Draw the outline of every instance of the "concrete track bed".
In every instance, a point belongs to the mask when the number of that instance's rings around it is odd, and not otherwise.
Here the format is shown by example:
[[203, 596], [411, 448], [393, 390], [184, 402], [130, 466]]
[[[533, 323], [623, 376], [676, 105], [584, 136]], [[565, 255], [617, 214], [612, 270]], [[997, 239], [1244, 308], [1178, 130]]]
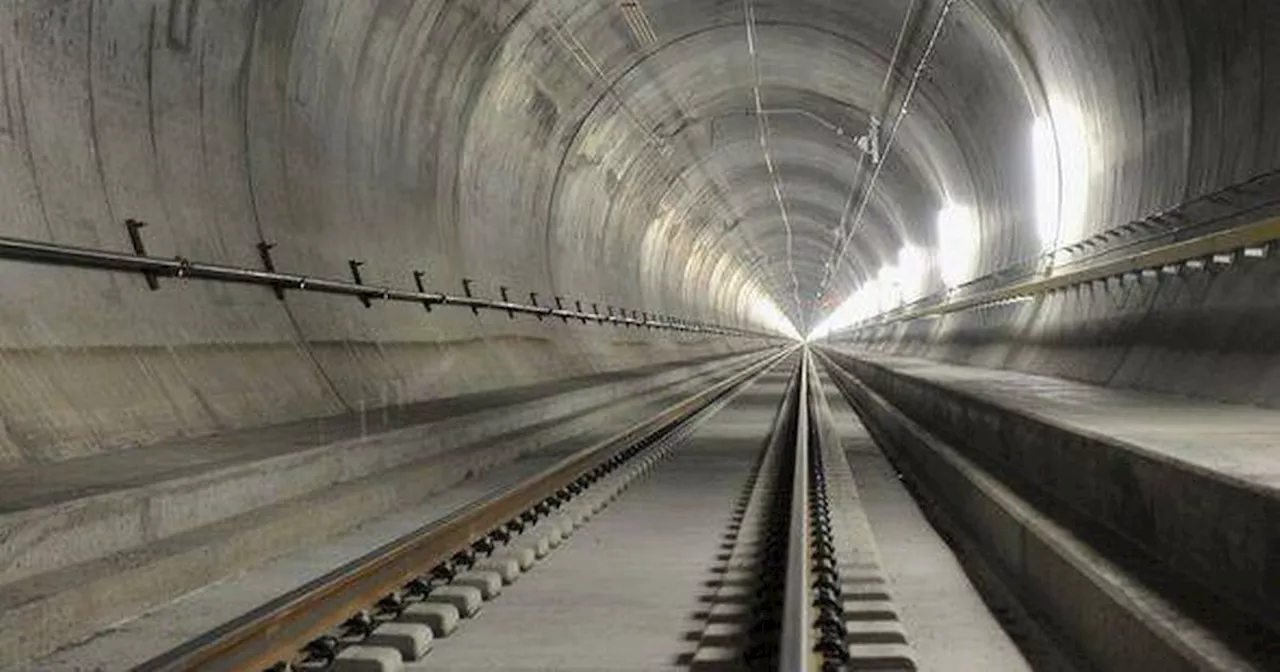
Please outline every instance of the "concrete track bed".
[[[237, 433], [237, 443], [221, 439], [136, 450], [133, 470], [128, 460], [116, 460], [117, 469], [98, 472], [70, 463], [43, 467], [52, 475], [43, 481], [15, 472], [0, 474], [0, 480], [48, 485], [46, 496], [32, 486], [9, 489], [3, 503], [12, 511], [0, 515], [0, 656], [1, 668], [80, 640], [103, 627], [223, 577], [428, 496], [473, 474], [559, 442], [598, 439], [600, 428], [620, 428], [662, 401], [736, 368], [755, 356], [738, 356], [646, 370], [639, 375], [601, 376], [550, 389], [534, 388], [528, 394], [445, 404], [436, 417], [415, 423], [396, 422], [390, 417], [332, 419], [292, 432], [270, 427], [258, 433]], [[243, 447], [274, 445], [271, 457]], [[150, 469], [156, 479], [141, 483]], [[229, 449], [218, 459], [220, 445]]]

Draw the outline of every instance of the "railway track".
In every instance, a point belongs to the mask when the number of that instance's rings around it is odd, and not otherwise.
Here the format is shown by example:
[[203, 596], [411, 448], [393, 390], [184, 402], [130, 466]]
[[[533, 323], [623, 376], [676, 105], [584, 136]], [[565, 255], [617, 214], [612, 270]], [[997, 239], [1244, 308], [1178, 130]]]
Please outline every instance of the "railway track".
[[806, 351], [797, 356], [798, 363], [782, 401], [750, 493], [735, 521], [736, 533], [724, 571], [726, 578], [708, 617], [710, 625], [703, 635], [690, 667], [697, 672], [720, 670], [915, 670], [917, 665], [905, 631], [892, 607], [889, 590], [851, 474], [840, 448], [811, 355]]
[[778, 397], [772, 425], [763, 441], [723, 547], [727, 550], [699, 632], [692, 633], [693, 649], [679, 666], [700, 670], [730, 669], [833, 670], [856, 669], [908, 670], [917, 668], [905, 630], [897, 619], [851, 475], [832, 427], [811, 354], [797, 348], [767, 358], [614, 437], [571, 456], [529, 480], [412, 533], [138, 667], [149, 670], [396, 670], [420, 660], [431, 670], [430, 648], [484, 610], [503, 610], [500, 594], [642, 477], [683, 446], [698, 427], [771, 369], [787, 373], [785, 392]]
[[462, 620], [479, 612], [485, 600], [491, 598], [618, 495], [634, 478], [645, 473], [705, 416], [785, 356], [777, 353], [607, 440], [568, 457], [546, 471], [486, 501], [479, 502], [375, 550], [369, 554], [139, 666], [137, 670], [286, 670], [365, 669], [363, 662], [413, 660], [426, 653], [435, 637], [449, 634]]
[[[976, 463], [908, 419], [823, 351], [797, 348], [767, 356], [606, 441], [571, 455], [521, 484], [485, 498], [142, 665], [141, 670], [397, 671], [515, 669], [594, 670], [885, 670], [1268, 669], [1264, 642], [1255, 647], [1218, 623], [1202, 626], [1178, 615], [1176, 635], [1196, 641], [1124, 648], [1122, 638], [1098, 636], [1073, 625], [1071, 604], [1086, 598], [1094, 612], [1133, 616], [1126, 638], [1161, 631], [1167, 621], [1146, 613], [1167, 604], [1136, 578], [1125, 584], [1152, 597], [1143, 603], [1103, 589], [1128, 570], [1075, 538], [1069, 529]], [[1020, 549], [1037, 542], [1061, 557], [1061, 563], [1003, 564], [985, 526], [1019, 531]], [[1057, 590], [1035, 603], [1010, 568], [1026, 572], [1065, 566], [1046, 586], [1069, 577], [1074, 590]], [[1087, 647], [1113, 641], [1133, 665], [1116, 665]], [[827, 394], [851, 402], [839, 426]], [[1198, 667], [1180, 664], [1193, 656], [1208, 662]]]

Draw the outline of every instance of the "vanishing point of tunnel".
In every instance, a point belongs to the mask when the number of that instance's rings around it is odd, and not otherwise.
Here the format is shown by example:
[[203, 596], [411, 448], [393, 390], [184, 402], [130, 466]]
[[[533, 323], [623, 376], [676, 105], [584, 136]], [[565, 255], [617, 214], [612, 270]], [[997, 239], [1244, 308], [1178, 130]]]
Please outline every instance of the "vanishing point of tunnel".
[[281, 672], [771, 670], [1280, 671], [1280, 3], [1275, 0], [0, 0], [0, 671], [240, 670]]

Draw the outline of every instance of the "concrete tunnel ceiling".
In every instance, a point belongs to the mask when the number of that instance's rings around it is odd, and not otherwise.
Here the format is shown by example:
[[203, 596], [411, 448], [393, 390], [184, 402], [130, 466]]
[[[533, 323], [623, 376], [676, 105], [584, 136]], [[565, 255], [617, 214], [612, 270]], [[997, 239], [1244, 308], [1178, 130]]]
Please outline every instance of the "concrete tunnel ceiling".
[[[1159, 2], [984, 0], [738, 1], [652, 0], [645, 2], [540, 2], [527, 9], [508, 46], [519, 53], [547, 50], [532, 74], [539, 83], [574, 76], [592, 80], [559, 124], [569, 133], [548, 219], [554, 237], [680, 241], [680, 245], [642, 245], [641, 275], [654, 293], [674, 277], [705, 290], [703, 254], [728, 255], [802, 330], [812, 326], [885, 268], [895, 266], [904, 247], [923, 249], [925, 259], [910, 270], [919, 295], [944, 288], [937, 257], [939, 212], [957, 206], [970, 213], [976, 246], [963, 280], [1038, 256], [1044, 248], [1064, 244], [1249, 176], [1248, 160], [1213, 175], [1189, 175], [1193, 120], [1187, 94], [1217, 61], [1195, 52], [1186, 28], [1242, 30], [1250, 10], [1211, 3], [1183, 3], [1181, 14]], [[608, 207], [584, 207], [578, 195], [603, 178], [584, 163], [617, 183]], [[864, 155], [872, 120], [877, 120], [882, 162]], [[1045, 128], [1047, 147], [1037, 148], [1036, 126]], [[564, 273], [575, 282], [588, 282], [588, 272]], [[520, 42], [552, 41], [538, 49]]]
[[[1073, 26], [1104, 25], [1123, 15], [1135, 26], [1166, 19], [1159, 8], [1097, 1], [1060, 6], [1010, 0], [814, 1], [652, 1], [642, 2], [539, 2], [521, 7], [505, 37], [497, 74], [469, 128], [477, 134], [513, 123], [511, 115], [534, 115], [554, 140], [555, 178], [546, 189], [550, 273], [558, 287], [599, 284], [597, 259], [639, 253], [637, 273], [645, 295], [688, 306], [749, 291], [764, 293], [801, 328], [810, 328], [883, 268], [894, 265], [902, 247], [935, 249], [937, 213], [952, 203], [971, 209], [980, 246], [970, 275], [1025, 259], [1041, 251], [1031, 129], [1039, 116], [1086, 116], [1114, 103], [1100, 81], [1084, 80], [1092, 47]], [[1090, 210], [1098, 227], [1139, 212], [1131, 205]], [[935, 262], [916, 269], [920, 291], [941, 288]], [[1096, 142], [1093, 166], [1131, 155], [1134, 147], [1116, 146], [1114, 159]], [[481, 139], [471, 154], [481, 161], [499, 148]], [[878, 142], [866, 141], [874, 118], [878, 124]], [[1110, 72], [1118, 81], [1150, 73]], [[872, 143], [883, 158], [865, 152]]]
[[[1031, 228], [1034, 205], [1026, 180], [1032, 112], [1042, 93], [1032, 91], [989, 15], [1001, 10], [968, 2], [746, 2], [545, 2], [531, 7], [524, 18], [531, 44], [551, 32], [553, 45], [573, 54], [577, 75], [593, 79], [574, 116], [564, 161], [576, 168], [586, 161], [621, 183], [603, 217], [574, 198], [587, 182], [599, 181], [598, 171], [564, 170], [557, 179], [550, 220], [553, 234], [573, 239], [579, 229], [604, 228], [591, 236], [693, 241], [681, 249], [642, 243], [642, 276], [659, 283], [684, 276], [692, 287], [706, 287], [706, 280], [688, 272], [702, 254], [727, 254], [800, 328], [808, 328], [881, 268], [892, 263], [903, 245], [933, 246], [935, 215], [947, 199], [978, 206], [987, 236], [1011, 241], [987, 262], [996, 265], [1035, 251], [1025, 229]], [[872, 118], [880, 119], [885, 154], [880, 169], [864, 150]], [[891, 147], [886, 141], [904, 100], [910, 99]], [[551, 55], [549, 70], [563, 68], [565, 59]], [[566, 74], [535, 73], [538, 82]], [[913, 88], [914, 71], [923, 60], [920, 79]], [[877, 173], [873, 188], [863, 194], [872, 173]], [[972, 164], [1000, 166], [975, 172]]]
[[[252, 43], [198, 44], [198, 50], [231, 62], [237, 48], [256, 52], [236, 65], [254, 69], [247, 92], [248, 140], [280, 133], [249, 153], [290, 152], [281, 170], [254, 169], [251, 182], [280, 177], [296, 204], [281, 228], [319, 240], [351, 219], [398, 250], [415, 248], [442, 276], [487, 275], [513, 287], [543, 287], [721, 323], [761, 325], [751, 307], [774, 303], [797, 325], [810, 327], [895, 259], [904, 245], [934, 250], [938, 212], [949, 204], [971, 207], [981, 245], [970, 276], [1024, 259], [1041, 250], [1031, 132], [1036, 118], [1073, 119], [1084, 133], [1090, 176], [1160, 155], [1149, 140], [1179, 133], [1178, 58], [1165, 78], [1149, 55], [1158, 47], [1183, 56], [1179, 18], [1158, 3], [1093, 0], [1066, 5], [1026, 0], [647, 0], [643, 2], [548, 0], [503, 2], [249, 3], [217, 8], [188, 2], [225, 33], [253, 26]], [[1079, 217], [1099, 229], [1194, 194], [1181, 176], [1156, 175], [1126, 195], [1112, 185], [1074, 191]], [[97, 7], [100, 43], [126, 9]], [[941, 288], [935, 264], [925, 265], [920, 290]], [[1125, 86], [1154, 81], [1136, 106]], [[398, 225], [417, 218], [421, 231], [407, 236]], [[283, 87], [284, 101], [254, 88]], [[345, 183], [346, 201], [329, 191]], [[878, 142], [867, 142], [875, 118]], [[1179, 30], [1143, 31], [1154, 24]]]

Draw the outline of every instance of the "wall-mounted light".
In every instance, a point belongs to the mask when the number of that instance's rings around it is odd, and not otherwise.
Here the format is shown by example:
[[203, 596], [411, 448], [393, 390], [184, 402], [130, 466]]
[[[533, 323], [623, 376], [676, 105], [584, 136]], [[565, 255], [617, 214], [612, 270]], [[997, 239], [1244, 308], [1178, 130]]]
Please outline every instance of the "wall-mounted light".
[[902, 296], [901, 277], [896, 264], [887, 264], [880, 269], [875, 281], [876, 292], [871, 297], [875, 303], [877, 313], [886, 311], [896, 307], [901, 303]]
[[1043, 248], [1053, 248], [1059, 232], [1061, 193], [1059, 160], [1052, 123], [1047, 117], [1040, 117], [1034, 121], [1032, 129], [1032, 143], [1036, 216], [1037, 231]]

